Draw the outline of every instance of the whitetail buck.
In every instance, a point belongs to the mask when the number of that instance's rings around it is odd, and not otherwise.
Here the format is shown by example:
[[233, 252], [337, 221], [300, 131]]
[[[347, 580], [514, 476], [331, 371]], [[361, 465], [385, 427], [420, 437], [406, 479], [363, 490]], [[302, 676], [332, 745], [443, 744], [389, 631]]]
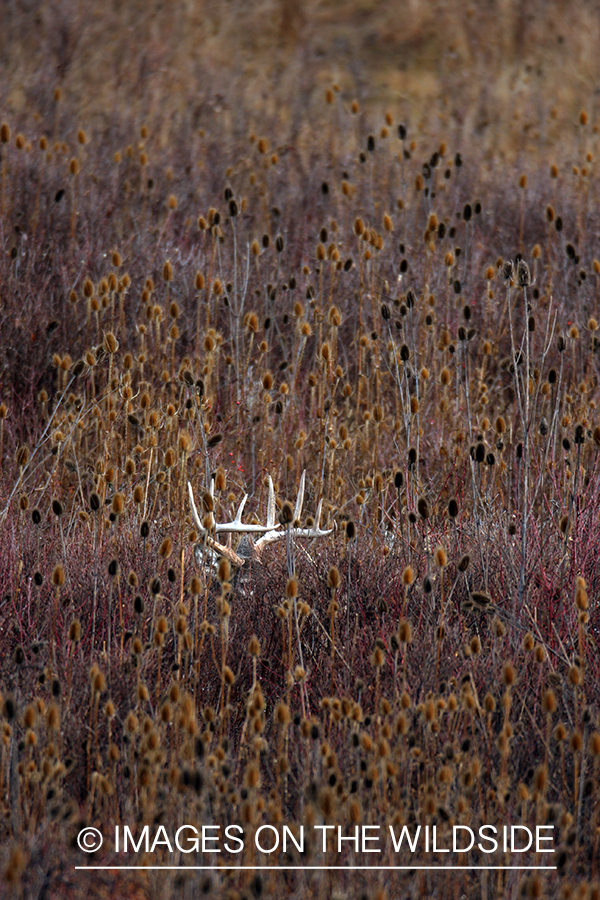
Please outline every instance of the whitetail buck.
[[[293, 539], [298, 538], [318, 538], [328, 536], [334, 529], [323, 530], [319, 527], [323, 500], [319, 501], [314, 524], [310, 527], [302, 528], [298, 525], [302, 510], [304, 496], [306, 472], [304, 470], [301, 479], [295, 508], [289, 522], [283, 527], [281, 521], [276, 521], [276, 505], [274, 488], [270, 475], [266, 524], [243, 524], [242, 517], [247, 495], [243, 497], [234, 519], [230, 522], [216, 523], [212, 512], [208, 512], [201, 518], [196, 507], [192, 487], [188, 481], [188, 488], [192, 517], [201, 539], [194, 549], [196, 560], [200, 566], [206, 563], [206, 549], [209, 549], [219, 556], [226, 557], [237, 570], [250, 561], [261, 563], [265, 548], [278, 541], [286, 539], [289, 556]], [[227, 545], [221, 543], [212, 535], [241, 533], [242, 537], [235, 552], [231, 546], [231, 536]], [[210, 494], [214, 504], [214, 482], [211, 482]], [[262, 535], [255, 542], [251, 536], [255, 534]]]

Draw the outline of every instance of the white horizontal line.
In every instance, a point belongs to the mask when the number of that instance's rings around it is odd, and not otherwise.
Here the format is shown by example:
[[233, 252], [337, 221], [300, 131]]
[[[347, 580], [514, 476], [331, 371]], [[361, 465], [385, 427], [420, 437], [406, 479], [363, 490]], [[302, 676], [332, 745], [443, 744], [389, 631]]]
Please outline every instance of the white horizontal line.
[[345, 871], [356, 870], [370, 870], [374, 869], [399, 871], [404, 870], [445, 870], [449, 871], [458, 870], [555, 870], [558, 866], [503, 866], [499, 865], [479, 866], [425, 866], [419, 865], [397, 866], [369, 866], [365, 865], [331, 866], [248, 866], [244, 865], [232, 866], [180, 866], [107, 866], [92, 865], [88, 866], [75, 866], [75, 870], [180, 870], [185, 871], [198, 870], [203, 871], [207, 870], [220, 871], [229, 870], [272, 871], [292, 870], [296, 871], [309, 870], [318, 870], [322, 871], [337, 870]]

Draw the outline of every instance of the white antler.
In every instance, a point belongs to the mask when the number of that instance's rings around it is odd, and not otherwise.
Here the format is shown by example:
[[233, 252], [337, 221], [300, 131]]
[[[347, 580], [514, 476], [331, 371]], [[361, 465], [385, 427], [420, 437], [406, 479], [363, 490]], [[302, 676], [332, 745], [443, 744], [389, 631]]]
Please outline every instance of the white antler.
[[[317, 509], [314, 525], [309, 528], [304, 528], [294, 527], [295, 523], [299, 522], [301, 516], [305, 489], [305, 481], [306, 471], [303, 471], [300, 482], [291, 531], [293, 538], [315, 538], [324, 537], [332, 533], [333, 529], [323, 530], [320, 527], [320, 520], [322, 509], [323, 499], [320, 500]], [[277, 531], [273, 529], [266, 533], [256, 542], [255, 547], [259, 553], [263, 548], [269, 544], [282, 539], [286, 536], [286, 531]]]
[[[221, 523], [216, 523], [214, 529], [215, 533], [239, 533], [243, 534], [262, 533], [268, 532], [274, 527], [280, 527], [273, 524], [262, 525], [244, 524], [241, 520], [242, 513], [248, 496], [244, 495], [236, 513], [235, 517], [231, 522]], [[188, 481], [188, 489], [191, 509], [194, 522], [202, 535], [206, 530], [199, 516], [195, 503], [191, 484]], [[273, 490], [271, 482], [270, 490]]]
[[303, 503], [305, 487], [305, 482], [306, 470], [304, 470], [301, 477], [297, 499], [295, 508], [294, 513], [294, 523], [300, 521]]
[[267, 508], [267, 525], [269, 531], [277, 527], [275, 521], [276, 505], [274, 488], [271, 476], [269, 474], [269, 490]]
[[[213, 533], [218, 534], [227, 533], [250, 534], [259, 534], [263, 536], [253, 545], [258, 554], [268, 545], [285, 537], [287, 533], [276, 519], [276, 506], [275, 493], [271, 476], [269, 474], [269, 482], [266, 525], [242, 523], [242, 515], [248, 495], [244, 495], [232, 522], [215, 523]], [[203, 524], [197, 510], [191, 485], [188, 481], [188, 489], [192, 518], [202, 538], [211, 549], [230, 560], [235, 566], [242, 566], [247, 557], [241, 557], [230, 548], [216, 541]], [[333, 529], [323, 530], [319, 527], [323, 500], [318, 503], [315, 524], [310, 528], [291, 527], [292, 537], [309, 538], [317, 538], [329, 535]], [[294, 513], [293, 523], [299, 522], [301, 516], [305, 489], [306, 472], [304, 470], [301, 477]], [[214, 481], [211, 481], [210, 494], [214, 499]]]

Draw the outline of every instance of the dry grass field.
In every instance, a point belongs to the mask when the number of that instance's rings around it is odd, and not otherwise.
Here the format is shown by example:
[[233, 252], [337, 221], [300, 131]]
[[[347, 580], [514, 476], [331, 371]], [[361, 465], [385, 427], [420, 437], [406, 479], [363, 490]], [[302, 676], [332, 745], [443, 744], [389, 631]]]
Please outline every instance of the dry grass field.
[[[0, 42], [0, 896], [30, 900], [93, 898], [435, 898], [600, 898], [600, 212], [600, 18], [593, 2], [285, 0], [160, 3], [5, 0]], [[504, 827], [552, 837], [518, 853], [502, 846]], [[105, 838], [96, 853], [80, 849], [89, 827]], [[258, 528], [251, 538], [222, 528], [231, 522]], [[271, 479], [276, 503], [265, 540]]]

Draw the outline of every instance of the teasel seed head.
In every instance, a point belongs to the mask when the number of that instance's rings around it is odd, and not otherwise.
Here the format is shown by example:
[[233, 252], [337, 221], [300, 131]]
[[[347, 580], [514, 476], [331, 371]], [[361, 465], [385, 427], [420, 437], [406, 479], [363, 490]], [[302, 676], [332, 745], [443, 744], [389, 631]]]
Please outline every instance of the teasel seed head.
[[507, 687], [511, 687], [514, 683], [516, 679], [516, 672], [512, 662], [508, 661], [503, 665], [502, 672], [502, 680], [503, 684]]
[[119, 348], [119, 344], [114, 334], [110, 331], [105, 333], [102, 346], [104, 350], [107, 354], [115, 354]]
[[578, 578], [575, 594], [575, 604], [579, 610], [584, 611], [588, 609], [589, 603], [585, 582], [583, 578]]
[[282, 506], [281, 511], [279, 518], [280, 523], [284, 526], [290, 525], [293, 521], [293, 510], [290, 501], [285, 501]]
[[[137, 732], [139, 728], [139, 720], [136, 714], [131, 710], [127, 715], [125, 719], [125, 731], [129, 734], [133, 734]], [[138, 692], [138, 698], [139, 696], [139, 690]]]
[[590, 735], [589, 744], [589, 749], [592, 756], [596, 758], [600, 756], [600, 732], [595, 731]]
[[399, 624], [398, 628], [397, 637], [400, 644], [405, 645], [411, 643], [412, 639], [412, 627], [410, 622], [406, 619], [402, 619]]
[[520, 259], [517, 265], [517, 280], [518, 284], [522, 287], [527, 287], [531, 285], [531, 276], [530, 272], [529, 267], [525, 260]]
[[496, 708], [496, 703], [495, 699], [489, 691], [484, 698], [484, 710], [489, 713], [493, 713]]
[[65, 571], [61, 564], [55, 566], [52, 572], [51, 581], [52, 585], [57, 588], [64, 586], [65, 582]]
[[424, 497], [419, 497], [417, 504], [417, 510], [420, 516], [423, 521], [428, 520], [430, 513], [429, 505], [427, 501]]
[[569, 523], [569, 518], [568, 514], [564, 514], [559, 521], [559, 529], [562, 534], [566, 534]]
[[480, 609], [485, 609], [490, 606], [491, 600], [490, 596], [486, 593], [482, 592], [470, 592], [470, 598], [472, 603]]
[[476, 635], [471, 638], [469, 645], [470, 651], [473, 656], [478, 656], [481, 652], [482, 648], [481, 641], [478, 635]]
[[116, 516], [122, 516], [124, 509], [125, 499], [124, 495], [120, 492], [116, 492], [113, 496], [111, 504], [111, 509], [112, 513]]
[[413, 568], [409, 565], [404, 568], [402, 574], [402, 582], [406, 587], [411, 586], [414, 582], [415, 578], [415, 574]]
[[556, 711], [557, 707], [557, 703], [556, 696], [553, 690], [549, 687], [544, 693], [542, 700], [542, 708], [543, 712], [547, 715], [552, 715]]
[[22, 444], [18, 449], [15, 455], [15, 460], [17, 464], [20, 468], [24, 468], [27, 464], [29, 460], [30, 456], [29, 448], [26, 444]]
[[582, 748], [583, 742], [581, 733], [579, 729], [575, 729], [572, 733], [569, 744], [572, 751], [575, 752], [580, 752]]
[[161, 543], [159, 547], [158, 553], [159, 557], [163, 560], [167, 560], [170, 556], [172, 552], [173, 548], [173, 543], [170, 537], [166, 537]]
[[69, 640], [76, 644], [81, 638], [81, 622], [77, 619], [73, 619], [69, 627]]
[[468, 568], [470, 564], [470, 554], [464, 554], [460, 559], [457, 564], [457, 570], [461, 572], [465, 572]]
[[448, 561], [446, 551], [442, 546], [438, 546], [434, 552], [434, 560], [437, 566], [442, 569], [446, 567]]
[[92, 692], [95, 694], [102, 694], [106, 689], [106, 680], [104, 674], [95, 664], [90, 671], [90, 677]]
[[565, 725], [561, 722], [559, 722], [554, 730], [554, 736], [557, 742], [562, 743], [565, 739], [567, 734]]
[[334, 590], [338, 588], [340, 583], [340, 575], [337, 567], [333, 566], [329, 570], [328, 574], [327, 583], [329, 588]]
[[222, 556], [219, 560], [217, 572], [219, 582], [222, 584], [229, 581], [231, 574], [231, 568], [229, 560]]
[[252, 635], [249, 642], [249, 647], [248, 647], [250, 655], [254, 658], [260, 657], [260, 643], [256, 635]]

